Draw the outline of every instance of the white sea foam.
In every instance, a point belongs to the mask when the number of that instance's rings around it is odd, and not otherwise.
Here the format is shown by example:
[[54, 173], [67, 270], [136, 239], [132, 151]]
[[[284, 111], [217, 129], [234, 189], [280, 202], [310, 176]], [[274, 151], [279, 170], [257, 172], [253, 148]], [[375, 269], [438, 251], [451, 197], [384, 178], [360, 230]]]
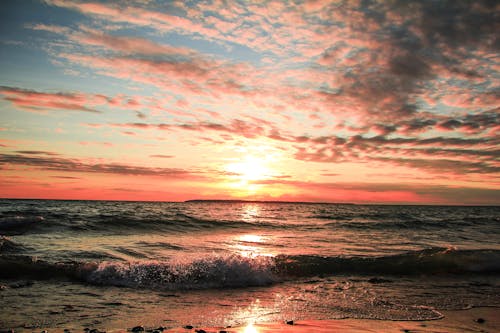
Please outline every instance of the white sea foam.
[[166, 262], [154, 261], [121, 263], [123, 262], [103, 262], [94, 270], [89, 273], [86, 278], [88, 282], [105, 285], [124, 286], [138, 288], [146, 288], [176, 290], [183, 289], [198, 289], [253, 286], [259, 286], [268, 285], [277, 281], [277, 277], [273, 270], [274, 266], [273, 259], [268, 257], [248, 257], [237, 255], [210, 255], [205, 257], [192, 260], [184, 259], [179, 259]]

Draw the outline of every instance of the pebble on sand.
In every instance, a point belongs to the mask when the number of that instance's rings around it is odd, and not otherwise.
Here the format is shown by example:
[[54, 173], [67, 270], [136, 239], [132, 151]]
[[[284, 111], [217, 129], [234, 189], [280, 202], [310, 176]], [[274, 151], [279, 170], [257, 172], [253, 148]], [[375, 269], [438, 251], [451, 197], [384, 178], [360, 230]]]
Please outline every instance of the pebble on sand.
[[287, 323], [285, 324], [290, 325], [294, 325], [294, 321], [292, 320], [290, 320], [285, 322]]
[[144, 327], [142, 326], [136, 326], [132, 328], [131, 331], [134, 332], [141, 332], [145, 331]]
[[193, 326], [191, 325], [186, 325], [184, 326], [183, 327], [183, 328], [188, 329], [193, 329]]
[[482, 318], [478, 318], [476, 321], [476, 322], [482, 324], [483, 322], [484, 324], [486, 320]]

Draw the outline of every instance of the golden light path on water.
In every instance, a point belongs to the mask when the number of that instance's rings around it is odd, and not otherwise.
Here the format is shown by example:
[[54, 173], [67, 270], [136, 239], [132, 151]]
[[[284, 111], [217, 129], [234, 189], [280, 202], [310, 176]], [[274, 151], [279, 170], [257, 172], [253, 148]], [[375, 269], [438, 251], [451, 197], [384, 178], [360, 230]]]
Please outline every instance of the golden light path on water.
[[[276, 255], [263, 248], [267, 244], [272, 244], [274, 238], [269, 235], [261, 235], [253, 233], [248, 233], [246, 234], [238, 235], [233, 238], [233, 250], [237, 252], [241, 256], [254, 259], [258, 259], [260, 257], [273, 257]], [[240, 309], [231, 315], [232, 319], [237, 321], [246, 322], [246, 325], [241, 333], [259, 333], [259, 329], [253, 325], [259, 318], [263, 318], [278, 311], [272, 304], [261, 304], [260, 299], [256, 298], [249, 306]], [[241, 219], [246, 222], [257, 223], [261, 212], [261, 207], [257, 204], [246, 204], [241, 213]]]
[[[254, 258], [261, 256], [268, 256], [266, 257], [274, 256], [274, 254], [269, 252], [264, 249], [264, 245], [268, 244], [272, 244], [272, 237], [256, 234], [248, 234], [238, 235], [233, 238], [234, 246], [234, 250], [239, 254], [245, 257]], [[256, 204], [245, 205], [241, 213], [241, 220], [250, 223], [258, 223], [261, 207]]]

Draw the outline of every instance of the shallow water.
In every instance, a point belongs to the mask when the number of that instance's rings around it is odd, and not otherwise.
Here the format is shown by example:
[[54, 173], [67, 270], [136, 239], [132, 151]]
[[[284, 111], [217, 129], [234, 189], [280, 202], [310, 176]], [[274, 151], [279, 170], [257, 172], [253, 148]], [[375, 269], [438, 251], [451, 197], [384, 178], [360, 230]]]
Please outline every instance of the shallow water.
[[0, 316], [0, 328], [101, 326], [106, 327], [131, 327], [139, 324], [173, 326], [189, 324], [220, 326], [289, 319], [375, 318], [379, 319], [412, 320], [440, 318], [439, 310], [467, 308], [473, 306], [500, 306], [500, 207], [381, 206], [314, 204], [194, 202], [178, 203], [0, 200], [0, 234], [5, 235], [0, 242], [0, 300], [3, 310]]

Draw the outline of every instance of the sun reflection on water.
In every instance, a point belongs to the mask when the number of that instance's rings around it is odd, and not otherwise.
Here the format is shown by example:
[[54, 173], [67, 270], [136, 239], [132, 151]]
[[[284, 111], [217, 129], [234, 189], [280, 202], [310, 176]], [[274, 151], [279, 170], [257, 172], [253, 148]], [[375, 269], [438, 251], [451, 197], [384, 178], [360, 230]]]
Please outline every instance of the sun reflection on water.
[[263, 256], [273, 256], [275, 255], [263, 247], [270, 241], [269, 237], [253, 234], [243, 234], [245, 235], [240, 235], [233, 238], [233, 246], [235, 251], [239, 254], [245, 257], [252, 258]]
[[262, 236], [253, 234], [247, 234], [239, 236], [239, 240], [243, 242], [252, 243], [260, 243], [264, 242], [264, 240]]
[[261, 207], [257, 204], [246, 204], [242, 207], [241, 218], [242, 220], [246, 222], [257, 222], [260, 215], [260, 213]]

